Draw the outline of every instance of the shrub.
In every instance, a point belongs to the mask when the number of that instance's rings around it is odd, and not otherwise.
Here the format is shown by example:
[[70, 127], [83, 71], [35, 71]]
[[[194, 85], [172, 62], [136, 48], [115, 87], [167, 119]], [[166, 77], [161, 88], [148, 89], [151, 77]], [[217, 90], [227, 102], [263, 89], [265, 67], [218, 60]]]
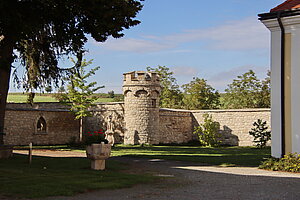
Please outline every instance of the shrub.
[[204, 119], [204, 123], [199, 125], [200, 126], [195, 127], [194, 134], [196, 134], [201, 144], [205, 146], [218, 146], [220, 145], [220, 141], [218, 141], [218, 137], [220, 137], [219, 133], [220, 125], [218, 122], [213, 121], [212, 116], [208, 114], [205, 114], [203, 115]]
[[261, 169], [265, 169], [274, 171], [278, 171], [295, 172], [300, 172], [300, 155], [296, 153], [292, 154], [291, 152], [290, 154], [286, 155], [282, 158], [279, 159], [275, 158], [270, 158], [263, 162], [259, 167]]
[[249, 131], [249, 134], [253, 136], [254, 138], [253, 142], [257, 144], [255, 145], [259, 148], [267, 147], [266, 146], [267, 143], [270, 139], [271, 141], [271, 131], [266, 131], [268, 130], [268, 126], [266, 126], [266, 121], [263, 122], [261, 119], [258, 119], [257, 121], [253, 123], [254, 128], [251, 129], [251, 131]]

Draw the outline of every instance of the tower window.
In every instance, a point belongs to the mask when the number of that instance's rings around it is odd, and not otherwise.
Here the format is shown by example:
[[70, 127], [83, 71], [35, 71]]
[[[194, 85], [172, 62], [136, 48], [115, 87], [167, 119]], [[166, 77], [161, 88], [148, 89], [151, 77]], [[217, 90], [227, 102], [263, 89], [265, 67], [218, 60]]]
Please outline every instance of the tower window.
[[155, 108], [156, 106], [156, 99], [152, 99], [152, 107]]

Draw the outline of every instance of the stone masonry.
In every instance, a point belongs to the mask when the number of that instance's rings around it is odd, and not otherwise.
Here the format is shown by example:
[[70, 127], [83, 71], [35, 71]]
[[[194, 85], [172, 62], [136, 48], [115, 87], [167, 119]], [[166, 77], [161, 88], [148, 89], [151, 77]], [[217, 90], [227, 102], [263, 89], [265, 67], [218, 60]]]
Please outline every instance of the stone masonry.
[[[186, 110], [159, 108], [159, 99], [161, 88], [158, 73], [150, 72], [138, 71], [124, 74], [124, 82], [123, 86], [124, 102], [104, 103], [99, 103], [91, 109], [93, 116], [85, 118], [83, 126], [85, 133], [91, 131], [96, 131], [100, 129], [106, 129], [108, 121], [111, 118], [116, 143], [135, 144], [155, 144], [186, 143], [197, 139], [193, 132], [195, 126], [199, 126], [203, 121], [203, 115], [208, 114], [212, 115], [213, 120], [220, 123], [220, 131], [222, 143], [226, 145], [241, 146], [253, 146], [253, 137], [248, 134], [253, 127], [252, 123], [259, 119], [265, 120], [270, 128], [270, 109], [247, 109], [225, 110]], [[65, 144], [78, 139], [79, 133], [79, 124], [78, 120], [74, 120], [75, 115], [70, 112], [68, 107], [59, 103], [36, 103], [32, 106], [28, 104], [24, 104], [8, 103], [6, 111], [4, 143], [10, 145], [27, 145], [31, 142], [36, 145]]]
[[159, 79], [157, 73], [151, 72], [138, 71], [134, 72], [125, 73], [124, 76], [123, 90], [125, 106], [125, 112], [124, 116], [125, 120], [125, 126], [126, 128], [124, 136], [124, 144], [158, 144], [159, 142], [158, 138], [159, 128], [159, 97], [161, 90]]

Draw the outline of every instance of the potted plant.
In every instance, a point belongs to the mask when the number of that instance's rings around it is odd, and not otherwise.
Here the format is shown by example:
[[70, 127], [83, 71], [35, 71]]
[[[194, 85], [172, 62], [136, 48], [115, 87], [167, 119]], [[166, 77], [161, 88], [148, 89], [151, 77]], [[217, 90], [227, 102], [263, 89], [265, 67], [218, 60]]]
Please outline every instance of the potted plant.
[[86, 146], [86, 153], [88, 158], [91, 159], [91, 169], [98, 170], [104, 170], [105, 168], [105, 159], [109, 158], [111, 153], [111, 146], [105, 138], [105, 135], [103, 129], [98, 130], [100, 131], [87, 132], [85, 135], [84, 139]]

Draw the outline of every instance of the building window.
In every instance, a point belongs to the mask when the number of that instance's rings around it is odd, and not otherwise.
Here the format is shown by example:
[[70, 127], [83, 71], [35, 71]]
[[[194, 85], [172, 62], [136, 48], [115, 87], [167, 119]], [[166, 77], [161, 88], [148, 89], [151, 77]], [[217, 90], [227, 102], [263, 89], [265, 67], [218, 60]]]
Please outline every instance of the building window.
[[47, 127], [45, 119], [42, 117], [40, 117], [37, 122], [37, 133], [46, 133], [46, 129]]

